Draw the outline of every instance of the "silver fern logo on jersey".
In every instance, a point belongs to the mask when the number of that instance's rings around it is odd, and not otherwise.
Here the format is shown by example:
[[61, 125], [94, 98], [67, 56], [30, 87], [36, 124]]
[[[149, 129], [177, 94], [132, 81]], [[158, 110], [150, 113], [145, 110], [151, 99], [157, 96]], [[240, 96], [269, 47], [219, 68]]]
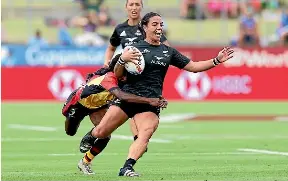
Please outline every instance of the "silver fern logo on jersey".
[[142, 54], [149, 53], [151, 52], [147, 49], [145, 49], [141, 52]]
[[164, 57], [153, 56], [158, 60], [164, 59]]

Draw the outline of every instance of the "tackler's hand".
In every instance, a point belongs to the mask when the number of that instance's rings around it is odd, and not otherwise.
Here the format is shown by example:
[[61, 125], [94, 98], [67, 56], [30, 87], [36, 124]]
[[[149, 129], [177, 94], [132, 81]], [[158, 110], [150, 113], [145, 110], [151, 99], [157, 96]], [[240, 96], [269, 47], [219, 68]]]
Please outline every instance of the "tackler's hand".
[[149, 99], [149, 103], [150, 105], [155, 107], [159, 107], [161, 103], [159, 98], [147, 98]]
[[93, 73], [88, 73], [86, 76], [86, 83], [96, 74]]
[[163, 109], [166, 108], [167, 108], [168, 104], [168, 102], [164, 97], [160, 96], [160, 101], [159, 99], [160, 104], [159, 107]]
[[109, 63], [104, 63], [103, 67], [105, 68], [109, 68]]

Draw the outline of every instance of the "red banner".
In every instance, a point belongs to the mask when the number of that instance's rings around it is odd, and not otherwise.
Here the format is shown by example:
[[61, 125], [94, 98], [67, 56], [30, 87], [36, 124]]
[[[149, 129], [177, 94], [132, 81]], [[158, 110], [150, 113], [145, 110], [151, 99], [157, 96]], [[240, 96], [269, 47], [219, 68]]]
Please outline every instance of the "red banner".
[[2, 100], [38, 100], [64, 100], [72, 91], [83, 83], [85, 79], [85, 75], [89, 72], [95, 71], [98, 67], [80, 67], [58, 68], [52, 68], [40, 67], [36, 68], [30, 67], [16, 67], [14, 68], [2, 68], [2, 89], [1, 87], [2, 95]]
[[[235, 48], [235, 53], [233, 58], [225, 63], [224, 66], [228, 68], [233, 67], [238, 67], [261, 68], [279, 68], [284, 67], [288, 68], [288, 49], [284, 47], [275, 47], [273, 48], [257, 49], [253, 48], [247, 49], [243, 49]], [[216, 56], [221, 49], [222, 48], [198, 48], [186, 46], [180, 46], [175, 48], [179, 51], [193, 60], [193, 61], [206, 60]]]
[[[180, 70], [176, 68], [170, 68], [166, 77], [164, 85], [164, 90], [163, 94], [167, 99], [186, 100], [259, 100], [288, 100], [288, 68], [249, 68], [245, 67], [237, 68], [226, 68], [222, 65], [209, 71], [195, 74]], [[71, 91], [78, 87], [85, 79], [86, 73], [94, 71], [98, 67], [80, 67], [58, 68], [37, 68], [28, 67], [24, 68], [2, 68], [2, 100], [64, 100], [69, 95]]]
[[225, 100], [229, 99], [234, 100], [246, 100], [250, 99], [261, 100], [277, 100], [288, 99], [288, 68], [249, 68], [245, 67], [239, 68], [230, 68], [218, 67], [207, 72], [195, 73], [191, 73], [186, 71], [182, 71], [175, 68], [169, 70], [165, 80], [164, 89], [164, 96], [170, 99], [199, 100], [214, 100], [221, 99]]

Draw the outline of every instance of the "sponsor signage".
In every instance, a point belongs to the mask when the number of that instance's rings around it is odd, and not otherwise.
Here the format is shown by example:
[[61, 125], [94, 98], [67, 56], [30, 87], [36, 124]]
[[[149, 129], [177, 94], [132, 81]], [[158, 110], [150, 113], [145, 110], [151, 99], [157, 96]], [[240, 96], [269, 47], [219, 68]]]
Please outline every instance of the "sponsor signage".
[[[163, 95], [169, 100], [186, 100], [190, 101], [197, 100], [288, 100], [288, 68], [256, 68], [240, 67], [226, 68], [222, 65], [214, 69], [205, 72], [197, 73], [192, 73], [174, 68], [170, 68], [165, 78]], [[68, 67], [64, 68], [32, 67], [16, 67], [12, 68], [2, 67], [2, 100], [65, 100], [70, 93], [84, 82], [87, 73], [95, 71], [99, 66], [91, 66], [87, 67]]]
[[21, 45], [9, 44], [3, 44], [1, 48], [1, 66], [4, 67], [27, 66], [49, 66], [47, 67], [57, 66], [92, 65], [103, 65], [104, 58], [106, 46], [96, 47], [78, 47], [64, 46], [54, 45], [42, 47], [34, 46]]

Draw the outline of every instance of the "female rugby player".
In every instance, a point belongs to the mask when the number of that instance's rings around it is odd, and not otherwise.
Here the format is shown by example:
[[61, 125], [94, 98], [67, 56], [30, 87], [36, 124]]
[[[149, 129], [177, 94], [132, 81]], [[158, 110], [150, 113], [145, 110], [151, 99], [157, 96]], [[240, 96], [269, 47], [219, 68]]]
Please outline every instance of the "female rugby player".
[[[127, 72], [127, 80], [125, 84], [122, 88], [123, 91], [135, 94], [143, 97], [156, 98], [162, 95], [163, 84], [169, 65], [172, 65], [190, 72], [198, 72], [205, 71], [218, 66], [220, 64], [232, 58], [234, 50], [228, 47], [226, 47], [218, 53], [217, 57], [207, 60], [194, 62], [180, 53], [175, 49], [164, 44], [160, 41], [163, 30], [163, 23], [160, 15], [152, 12], [145, 15], [141, 21], [141, 26], [143, 29], [145, 36], [145, 40], [133, 45], [142, 52], [146, 49], [148, 53], [142, 53], [145, 60], [145, 68], [141, 75], [133, 75]], [[114, 105], [110, 106], [99, 125], [92, 130], [90, 139], [85, 141], [88, 143], [96, 142], [107, 137], [120, 126], [129, 118], [134, 118], [138, 131], [138, 139], [131, 144], [127, 159], [120, 171], [119, 176], [131, 176], [129, 177], [139, 176], [139, 174], [134, 171], [133, 167], [138, 159], [142, 156], [148, 144], [149, 140], [158, 127], [160, 108], [146, 104], [130, 103], [121, 100], [115, 102]], [[126, 50], [120, 57], [114, 69], [114, 73], [118, 78], [123, 76], [125, 62], [134, 61], [136, 60], [129, 58], [133, 52]]]
[[[111, 37], [110, 38], [110, 43], [106, 51], [105, 56], [104, 66], [108, 66], [110, 61], [114, 54], [118, 46], [121, 45], [123, 49], [127, 46], [131, 45], [140, 41], [140, 40], [144, 40], [144, 35], [139, 25], [141, 18], [141, 13], [143, 6], [143, 0], [126, 0], [126, 4], [125, 6], [128, 17], [126, 21], [122, 23], [117, 25]], [[134, 137], [134, 140], [136, 140], [138, 136], [137, 135], [138, 133], [137, 128], [133, 119], [131, 119], [130, 124], [131, 131]], [[164, 44], [169, 45], [167, 40], [165, 36], [163, 34], [161, 37], [161, 42], [166, 43]]]

